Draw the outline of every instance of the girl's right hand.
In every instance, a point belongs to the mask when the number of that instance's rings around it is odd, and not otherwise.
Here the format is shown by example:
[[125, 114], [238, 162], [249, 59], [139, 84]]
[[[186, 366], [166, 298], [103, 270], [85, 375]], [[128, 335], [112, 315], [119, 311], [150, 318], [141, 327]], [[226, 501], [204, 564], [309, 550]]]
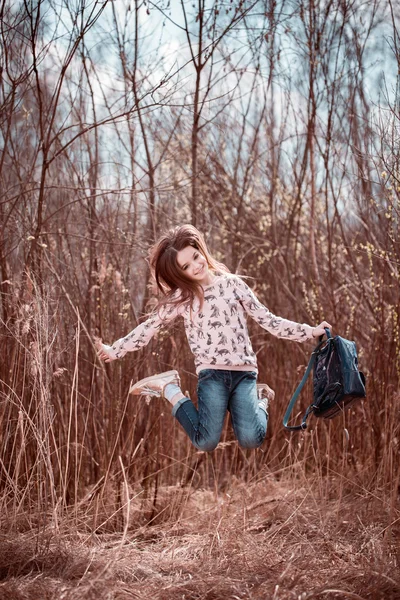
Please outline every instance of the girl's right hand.
[[325, 334], [325, 328], [327, 328], [331, 331], [332, 327], [327, 321], [324, 321], [320, 323], [320, 324], [313, 328], [312, 335], [314, 338]]
[[101, 339], [95, 336], [94, 341], [97, 352], [98, 357], [106, 362], [111, 362], [115, 359], [110, 357], [106, 350], [107, 346], [103, 344]]

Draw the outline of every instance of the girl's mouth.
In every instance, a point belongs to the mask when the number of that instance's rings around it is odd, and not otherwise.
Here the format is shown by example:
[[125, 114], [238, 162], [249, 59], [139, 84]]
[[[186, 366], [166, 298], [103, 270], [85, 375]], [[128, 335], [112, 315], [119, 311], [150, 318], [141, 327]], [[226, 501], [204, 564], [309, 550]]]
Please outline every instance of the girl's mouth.
[[202, 273], [204, 269], [204, 265], [203, 265], [196, 274], [196, 276]]

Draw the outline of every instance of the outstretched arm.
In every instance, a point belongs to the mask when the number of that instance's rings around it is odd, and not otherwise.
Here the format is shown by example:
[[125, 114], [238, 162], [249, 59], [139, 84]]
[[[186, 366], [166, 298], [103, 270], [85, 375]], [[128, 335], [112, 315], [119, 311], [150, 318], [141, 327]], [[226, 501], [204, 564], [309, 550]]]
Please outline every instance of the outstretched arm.
[[99, 358], [107, 363], [123, 357], [127, 352], [136, 351], [147, 345], [152, 338], [162, 325], [172, 322], [179, 313], [178, 309], [174, 306], [166, 307], [150, 316], [147, 320], [142, 323], [124, 337], [119, 339], [111, 345], [104, 344], [100, 338], [95, 338], [95, 344]]
[[243, 280], [237, 278], [236, 282], [235, 293], [236, 297], [248, 314], [262, 327], [272, 334], [280, 338], [284, 338], [299, 342], [304, 342], [320, 335], [324, 334], [324, 327], [332, 328], [325, 320], [320, 325], [313, 327], [307, 324], [301, 324], [275, 315], [265, 306], [260, 302], [251, 289]]

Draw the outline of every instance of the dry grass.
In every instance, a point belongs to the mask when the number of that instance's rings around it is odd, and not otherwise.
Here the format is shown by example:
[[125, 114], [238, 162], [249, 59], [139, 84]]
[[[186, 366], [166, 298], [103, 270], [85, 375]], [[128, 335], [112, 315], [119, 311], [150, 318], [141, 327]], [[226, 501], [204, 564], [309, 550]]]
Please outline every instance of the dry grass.
[[133, 598], [157, 600], [211, 600], [215, 599], [284, 600], [339, 599], [400, 600], [399, 420], [400, 396], [396, 391], [394, 373], [383, 370], [392, 363], [383, 359], [374, 366], [372, 360], [378, 353], [368, 353], [371, 371], [368, 400], [329, 424], [315, 420], [305, 435], [286, 435], [281, 426], [284, 399], [290, 395], [286, 382], [277, 391], [277, 400], [272, 406], [266, 443], [257, 451], [243, 451], [234, 440], [228, 424], [218, 449], [211, 454], [197, 453], [169, 414], [169, 408], [159, 402], [132, 402], [126, 395], [127, 362], [106, 374], [103, 366], [86, 360], [93, 348], [82, 348], [88, 337], [81, 321], [77, 320], [76, 334], [67, 357], [68, 370], [61, 373], [56, 345], [60, 343], [59, 322], [51, 312], [51, 302], [36, 292], [29, 332], [14, 332], [18, 352], [1, 390], [0, 481], [0, 600], [119, 600]]
[[132, 598], [210, 600], [223, 598], [244, 599], [300, 600], [333, 598], [392, 599], [400, 598], [399, 545], [400, 522], [398, 509], [393, 519], [393, 508], [384, 493], [369, 493], [346, 482], [339, 501], [336, 492], [337, 481], [332, 481], [328, 496], [322, 497], [315, 485], [305, 480], [277, 480], [271, 476], [249, 485], [237, 482], [223, 492], [176, 488], [160, 489], [153, 524], [139, 525], [147, 511], [146, 503], [137, 497], [131, 502], [130, 521], [118, 532], [89, 534], [82, 515], [82, 526], [72, 529], [69, 521], [37, 531], [21, 532], [0, 538], [0, 599], [10, 600], [69, 599], [127, 599]]

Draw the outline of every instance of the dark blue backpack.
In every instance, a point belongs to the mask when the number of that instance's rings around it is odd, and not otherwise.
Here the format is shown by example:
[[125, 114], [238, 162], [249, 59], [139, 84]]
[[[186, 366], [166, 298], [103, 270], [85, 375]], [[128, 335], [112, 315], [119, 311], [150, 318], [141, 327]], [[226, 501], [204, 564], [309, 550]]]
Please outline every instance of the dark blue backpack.
[[[290, 402], [283, 420], [285, 428], [291, 430], [303, 430], [307, 428], [307, 419], [311, 412], [317, 417], [330, 419], [341, 413], [344, 409], [352, 405], [356, 400], [366, 397], [365, 382], [365, 376], [358, 368], [358, 360], [355, 342], [347, 340], [339, 336], [332, 337], [329, 329], [325, 329], [327, 339], [323, 341], [323, 336], [319, 337], [319, 342], [313, 352], [306, 371]], [[314, 371], [313, 376], [313, 401], [304, 414], [301, 425], [289, 427], [288, 422], [295, 403], [313, 367]]]

